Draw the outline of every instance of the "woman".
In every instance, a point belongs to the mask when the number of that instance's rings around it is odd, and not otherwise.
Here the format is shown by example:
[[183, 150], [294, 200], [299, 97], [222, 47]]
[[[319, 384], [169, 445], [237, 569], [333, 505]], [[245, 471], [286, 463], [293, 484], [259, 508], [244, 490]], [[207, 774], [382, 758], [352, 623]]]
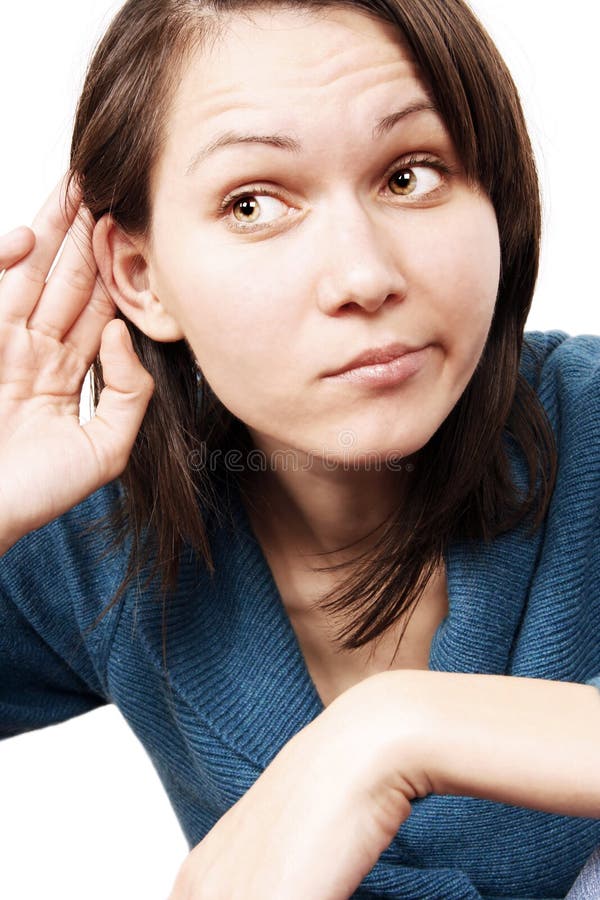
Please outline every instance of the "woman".
[[[493, 45], [462, 2], [413, 4], [126, 3], [95, 56], [78, 109], [71, 160], [84, 202], [55, 275], [42, 283], [82, 197], [73, 187], [61, 231], [54, 197], [35, 223], [36, 247], [17, 265], [14, 250], [2, 284], [6, 355], [3, 548], [4, 654], [13, 675], [3, 728], [6, 735], [66, 718], [111, 700], [119, 706], [151, 754], [192, 846], [172, 896], [474, 897], [563, 896], [600, 837], [600, 788], [595, 763], [600, 655], [594, 636], [595, 421], [597, 341], [553, 332], [522, 337], [537, 269], [540, 222], [535, 167], [515, 88]], [[98, 415], [82, 429], [77, 421], [78, 388], [100, 345]], [[105, 513], [120, 542], [112, 549], [95, 523]], [[32, 692], [18, 690], [27, 671]]]

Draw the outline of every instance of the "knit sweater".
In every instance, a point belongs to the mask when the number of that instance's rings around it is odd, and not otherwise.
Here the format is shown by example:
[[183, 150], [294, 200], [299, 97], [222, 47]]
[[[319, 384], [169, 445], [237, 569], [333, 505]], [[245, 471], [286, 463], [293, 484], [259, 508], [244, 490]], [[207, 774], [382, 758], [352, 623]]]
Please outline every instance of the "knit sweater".
[[[93, 622], [112, 597], [124, 574], [127, 548], [98, 559], [107, 542], [97, 529], [83, 535], [84, 527], [109, 512], [122, 490], [116, 480], [93, 494], [71, 511], [23, 538], [0, 560], [0, 734], [5, 737], [62, 721], [110, 702], [116, 705], [145, 748], [162, 781], [190, 846], [197, 844], [235, 801], [239, 800], [287, 741], [324, 710], [272, 575], [237, 492], [231, 497], [234, 525], [221, 523], [210, 536], [216, 571], [213, 577], [190, 549], [183, 553], [177, 589], [167, 598], [166, 677], [163, 662], [163, 604], [157, 583], [138, 581], [94, 628]], [[454, 541], [446, 554], [449, 611], [432, 638], [429, 666], [431, 670], [510, 675], [597, 684], [600, 667], [600, 337], [528, 332], [520, 369], [535, 388], [550, 418], [559, 449], [558, 479], [545, 521], [533, 537], [521, 526], [490, 542]], [[424, 900], [563, 898], [600, 838], [600, 820], [551, 814], [475, 798], [431, 795], [413, 801], [411, 814], [353, 896]], [[510, 458], [516, 477], [526, 484], [526, 470], [521, 455]]]

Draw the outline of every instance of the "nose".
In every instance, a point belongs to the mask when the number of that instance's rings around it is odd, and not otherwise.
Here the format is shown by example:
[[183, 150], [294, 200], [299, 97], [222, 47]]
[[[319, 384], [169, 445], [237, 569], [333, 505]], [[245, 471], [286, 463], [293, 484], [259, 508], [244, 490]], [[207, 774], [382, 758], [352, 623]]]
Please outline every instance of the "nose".
[[338, 199], [331, 204], [332, 214], [324, 217], [318, 236], [318, 271], [316, 293], [318, 305], [325, 314], [332, 315], [342, 308], [359, 307], [370, 313], [376, 312], [382, 304], [400, 301], [406, 295], [407, 284], [401, 268], [397, 246], [392, 253], [393, 240], [398, 238], [397, 234], [392, 235], [389, 220], [379, 211], [371, 212], [356, 198]]

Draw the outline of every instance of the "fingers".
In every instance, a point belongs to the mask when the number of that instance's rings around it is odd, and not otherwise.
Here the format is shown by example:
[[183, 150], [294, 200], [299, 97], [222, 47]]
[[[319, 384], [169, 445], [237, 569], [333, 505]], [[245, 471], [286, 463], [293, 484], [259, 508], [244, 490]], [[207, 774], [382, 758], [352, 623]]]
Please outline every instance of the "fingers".
[[52, 192], [35, 218], [32, 227], [35, 237], [35, 245], [31, 252], [5, 272], [0, 283], [0, 317], [17, 324], [25, 324], [29, 318], [39, 299], [44, 288], [45, 282], [53, 262], [75, 217], [81, 199], [80, 190], [73, 182], [68, 196], [66, 196], [67, 176], [64, 176]]
[[[7, 273], [0, 302], [0, 315], [60, 341], [70, 346], [89, 366], [97, 355], [103, 329], [116, 313], [115, 304], [100, 283], [92, 245], [92, 238], [95, 222], [90, 212], [81, 203], [70, 226], [60, 256], [52, 269], [51, 255], [59, 246], [72, 213], [66, 218], [63, 209], [65, 180], [58, 186], [35, 222], [43, 221], [47, 212], [50, 228], [55, 227], [55, 239], [47, 244], [43, 271], [36, 263], [28, 273], [23, 269], [21, 278], [14, 278], [17, 266]], [[21, 318], [31, 305], [31, 278], [35, 278], [38, 272], [41, 287], [37, 300], [27, 320]], [[73, 204], [77, 196], [76, 191], [71, 191], [69, 203]], [[41, 283], [47, 267], [52, 273]], [[50, 208], [53, 202], [55, 206], [54, 211]], [[28, 229], [34, 240], [36, 236]], [[7, 301], [6, 290], [10, 295]]]
[[105, 384], [101, 394], [94, 418], [83, 426], [93, 445], [102, 470], [109, 473], [110, 478], [116, 477], [124, 470], [152, 394], [154, 385], [152, 377], [143, 367], [133, 349], [124, 322], [115, 319], [106, 326], [102, 335], [100, 354]]
[[0, 272], [12, 266], [26, 255], [31, 252], [35, 244], [35, 235], [31, 229], [23, 226], [15, 229], [4, 236], [0, 237]]
[[91, 297], [76, 321], [63, 339], [63, 344], [72, 348], [85, 362], [86, 368], [90, 366], [98, 354], [102, 335], [107, 323], [115, 317], [116, 307], [112, 299], [100, 282], [96, 279]]
[[[27, 323], [27, 327], [43, 333], [60, 341], [65, 334], [85, 311], [92, 296], [98, 274], [92, 246], [92, 237], [94, 225], [93, 217], [88, 210], [81, 206], [69, 232], [59, 259], [45, 286], [41, 297]], [[95, 340], [94, 356], [98, 349], [102, 329], [109, 318], [105, 318], [100, 329], [94, 336]], [[114, 306], [111, 302], [103, 306], [110, 309], [110, 318], [114, 317]]]

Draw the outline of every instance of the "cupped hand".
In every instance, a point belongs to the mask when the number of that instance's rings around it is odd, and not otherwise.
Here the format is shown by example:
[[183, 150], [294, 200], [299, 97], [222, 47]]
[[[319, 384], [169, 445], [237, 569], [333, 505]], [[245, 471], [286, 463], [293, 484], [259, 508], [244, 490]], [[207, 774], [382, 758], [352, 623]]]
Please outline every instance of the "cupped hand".
[[[124, 470], [153, 390], [153, 380], [134, 353], [125, 324], [115, 318], [116, 306], [99, 283], [92, 247], [93, 217], [82, 205], [78, 190], [72, 187], [65, 204], [66, 179], [62, 180], [37, 215], [31, 229], [21, 227], [0, 240], [0, 319], [0, 552], [23, 535], [60, 515]], [[93, 419], [81, 426], [78, 406], [84, 379], [99, 351], [105, 384]], [[64, 241], [62, 253], [49, 273]]]

